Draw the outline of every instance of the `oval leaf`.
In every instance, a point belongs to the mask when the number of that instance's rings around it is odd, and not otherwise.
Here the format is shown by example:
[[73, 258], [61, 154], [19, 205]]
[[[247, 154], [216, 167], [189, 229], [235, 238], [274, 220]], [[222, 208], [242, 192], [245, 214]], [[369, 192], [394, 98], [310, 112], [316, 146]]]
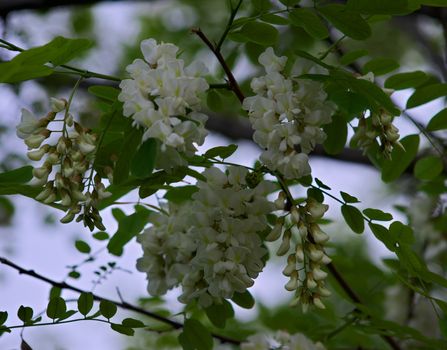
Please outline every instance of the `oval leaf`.
[[424, 104], [444, 96], [447, 96], [447, 84], [438, 83], [440, 84], [434, 84], [422, 87], [417, 89], [410, 97], [407, 102], [406, 107], [408, 109], [416, 107]]
[[427, 76], [424, 72], [420, 71], [414, 71], [416, 72], [399, 73], [392, 76], [387, 79], [384, 84], [385, 88], [388, 88], [396, 90], [400, 90], [410, 88], [416, 88], [427, 80]]
[[117, 311], [117, 307], [114, 303], [107, 300], [101, 300], [99, 307], [101, 314], [108, 319], [112, 318], [116, 313]]
[[85, 316], [90, 312], [93, 306], [94, 300], [93, 294], [91, 293], [82, 293], [79, 297], [77, 303], [78, 309], [81, 314]]
[[293, 10], [289, 12], [289, 18], [292, 24], [299, 27], [302, 27], [309, 35], [318, 40], [321, 40], [328, 37], [329, 33], [327, 28], [320, 18], [314, 12], [307, 8], [299, 8]]
[[136, 177], [141, 178], [145, 178], [149, 176], [152, 172], [155, 166], [156, 159], [158, 146], [156, 140], [152, 138], [148, 138], [145, 142], [141, 144], [133, 158], [130, 166], [131, 174]]
[[368, 218], [372, 220], [383, 221], [389, 221], [393, 219], [393, 216], [389, 213], [384, 212], [381, 210], [372, 208], [368, 208], [364, 210], [363, 211], [363, 212]]
[[60, 297], [55, 297], [50, 300], [48, 305], [47, 308], [46, 313], [48, 317], [54, 320], [58, 318], [60, 318], [64, 316], [67, 310], [66, 307], [66, 303], [64, 299]]
[[429, 156], [418, 160], [415, 165], [414, 172], [415, 177], [422, 180], [431, 180], [435, 178], [442, 172], [443, 168], [443, 162], [439, 157], [435, 156]]
[[391, 159], [387, 159], [383, 161], [382, 168], [382, 180], [385, 182], [391, 182], [399, 178], [401, 175], [411, 163], [415, 157], [417, 153], [419, 145], [419, 135], [408, 135], [399, 142], [403, 145], [405, 151], [399, 147], [394, 148], [391, 154]]
[[432, 117], [427, 126], [427, 130], [430, 131], [436, 131], [440, 130], [447, 129], [447, 108], [445, 108]]
[[274, 45], [278, 38], [278, 30], [270, 24], [259, 22], [249, 22], [244, 24], [239, 33], [243, 35], [246, 39], [252, 42], [260, 45], [267, 46]]
[[346, 222], [352, 230], [356, 233], [363, 233], [364, 229], [364, 219], [362, 214], [358, 208], [348, 205], [342, 205], [341, 210], [343, 216]]
[[78, 240], [75, 242], [75, 246], [78, 251], [82, 253], [87, 254], [91, 252], [91, 248], [89, 245], [89, 244], [82, 240]]
[[213, 340], [211, 335], [207, 328], [206, 328], [198, 321], [194, 319], [187, 319], [184, 324], [183, 328], [183, 332], [179, 336], [179, 341], [182, 346], [187, 349], [206, 350], [211, 350], [213, 347]]
[[367, 38], [371, 35], [371, 29], [369, 25], [358, 13], [348, 10], [345, 5], [335, 4], [331, 4], [326, 6], [318, 8], [318, 11], [330, 22], [339, 30], [344, 34], [354, 39], [359, 40], [363, 40]]

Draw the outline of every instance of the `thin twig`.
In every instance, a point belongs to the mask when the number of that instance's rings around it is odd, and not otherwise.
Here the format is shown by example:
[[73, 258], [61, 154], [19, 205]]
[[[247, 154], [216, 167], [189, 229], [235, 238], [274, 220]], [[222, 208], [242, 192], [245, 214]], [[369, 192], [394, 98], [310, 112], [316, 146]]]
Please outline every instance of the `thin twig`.
[[238, 98], [241, 103], [242, 103], [245, 97], [238, 84], [234, 76], [221, 53], [207, 37], [201, 30], [200, 28], [193, 28], [191, 31], [199, 37], [209, 48], [213, 53], [219, 62], [223, 69], [228, 79], [229, 84], [231, 88]]
[[[132, 311], [147, 316], [170, 326], [175, 329], [183, 329], [183, 324], [137, 306], [128, 303], [124, 301], [118, 302], [93, 294], [94, 300], [99, 301], [104, 300], [113, 303], [123, 309]], [[21, 274], [27, 275], [47, 283], [57, 288], [69, 290], [79, 293], [87, 293], [81, 289], [66, 283], [67, 282], [58, 282], [35, 272], [34, 270], [28, 270], [3, 257], [0, 257], [0, 263], [10, 267], [16, 270]], [[211, 333], [212, 336], [222, 342], [235, 345], [239, 345], [241, 341], [213, 333]]]

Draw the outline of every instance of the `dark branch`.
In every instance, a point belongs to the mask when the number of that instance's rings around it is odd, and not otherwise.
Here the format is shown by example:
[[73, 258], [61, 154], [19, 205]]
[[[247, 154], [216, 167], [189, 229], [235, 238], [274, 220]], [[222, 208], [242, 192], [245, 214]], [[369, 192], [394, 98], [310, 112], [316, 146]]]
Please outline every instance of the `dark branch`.
[[[181, 323], [162, 316], [155, 313], [136, 306], [123, 301], [119, 302], [98, 296], [94, 294], [92, 295], [97, 302], [102, 300], [111, 302], [123, 309], [132, 311], [147, 316], [170, 326], [176, 329], [183, 329], [183, 324]], [[0, 256], [0, 263], [10, 267], [16, 270], [21, 274], [27, 275], [47, 283], [57, 288], [69, 290], [79, 293], [85, 293], [85, 291], [64, 282], [57, 282], [37, 273], [33, 270], [27, 270], [7, 259]], [[239, 345], [240, 341], [220, 335], [212, 333], [213, 337], [223, 342], [235, 345]]]

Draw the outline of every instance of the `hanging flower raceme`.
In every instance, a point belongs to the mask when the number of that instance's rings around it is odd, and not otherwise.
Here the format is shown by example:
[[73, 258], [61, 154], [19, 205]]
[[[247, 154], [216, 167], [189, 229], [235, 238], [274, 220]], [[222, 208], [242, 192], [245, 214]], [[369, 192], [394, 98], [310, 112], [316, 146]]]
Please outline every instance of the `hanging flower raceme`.
[[272, 349], [297, 350], [325, 350], [325, 347], [319, 342], [315, 343], [304, 335], [300, 333], [294, 334], [292, 335], [284, 331], [277, 331], [275, 335], [273, 336], [266, 335], [265, 333], [260, 334], [256, 334], [252, 336], [248, 337], [247, 341], [243, 342], [241, 345], [241, 350], [268, 350]]
[[[162, 160], [167, 158], [179, 166], [183, 163], [177, 152], [192, 155], [196, 150], [195, 144], [201, 145], [207, 133], [204, 127], [207, 116], [200, 112], [200, 95], [206, 91], [209, 87], [203, 76], [208, 72], [204, 64], [195, 62], [186, 67], [183, 60], [177, 58], [178, 47], [172, 44], [158, 44], [153, 38], [141, 42], [141, 50], [145, 59], [137, 59], [126, 68], [132, 79], [123, 80], [120, 85], [121, 89], [119, 100], [124, 102], [124, 115], [133, 119], [133, 126], [144, 128], [143, 141], [153, 137], [161, 141], [161, 150], [165, 155], [158, 158]], [[165, 166], [173, 166], [168, 161]]]
[[[321, 218], [327, 210], [328, 206], [319, 202], [312, 198], [307, 198], [306, 203], [296, 206], [292, 204], [291, 208], [286, 210], [286, 214], [278, 219], [276, 225], [266, 238], [266, 241], [278, 241], [281, 237], [281, 243], [276, 253], [279, 256], [287, 256], [287, 264], [282, 273], [290, 279], [285, 286], [287, 290], [295, 293], [295, 297], [291, 305], [301, 304], [305, 312], [310, 304], [322, 309], [326, 308], [320, 298], [330, 296], [330, 291], [325, 288], [325, 280], [327, 276], [326, 272], [322, 270], [323, 266], [331, 262], [331, 260], [326, 254], [324, 250], [325, 243], [329, 240], [329, 236], [323, 232], [317, 222]], [[275, 203], [276, 207], [281, 211], [286, 208], [286, 194], [281, 191]]]
[[[359, 117], [359, 121], [351, 141], [354, 145], [362, 149], [365, 153], [375, 144], [379, 143], [381, 153], [382, 153], [385, 158], [391, 159], [391, 153], [395, 146], [397, 146], [403, 149], [402, 145], [399, 141], [399, 130], [393, 123], [394, 117], [384, 110], [382, 110], [378, 113], [371, 111], [367, 118], [364, 114]], [[371, 72], [363, 76], [362, 76], [357, 79], [364, 79], [374, 83], [374, 76]], [[395, 90], [385, 89], [384, 90], [387, 94], [391, 95]]]
[[310, 174], [311, 170], [308, 161], [308, 155], [318, 143], [322, 143], [325, 139], [326, 135], [322, 129], [322, 125], [330, 122], [335, 109], [334, 104], [326, 100], [327, 96], [323, 89], [322, 84], [311, 80], [288, 77], [283, 73], [287, 57], [277, 57], [271, 47], [259, 56], [259, 62], [263, 65], [267, 74], [261, 77], [254, 78], [251, 83], [251, 88], [256, 95], [245, 99], [243, 103], [243, 108], [248, 111], [251, 123], [255, 131], [253, 137], [255, 142], [264, 149], [260, 159], [272, 170], [278, 171], [287, 178], [296, 179]]
[[246, 180], [248, 173], [246, 169], [241, 167], [229, 167], [226, 173], [214, 167], [203, 171], [206, 181], [198, 181], [198, 191], [194, 193], [191, 200], [179, 206], [170, 205], [169, 215], [159, 213], [150, 215], [152, 226], [141, 234], [138, 239], [142, 246], [144, 254], [137, 264], [139, 271], [146, 272], [148, 279], [148, 290], [151, 295], [162, 295], [169, 289], [181, 285], [183, 291], [178, 300], [186, 304], [196, 299], [202, 307], [206, 307], [225, 299], [231, 299], [235, 292], [243, 293], [254, 284], [254, 280], [264, 267], [263, 257], [268, 252], [263, 246], [260, 234], [269, 228], [266, 217], [274, 208], [272, 203], [267, 200], [267, 194], [274, 190], [274, 184], [263, 180], [254, 186], [249, 186]]
[[[24, 140], [30, 150], [27, 154], [28, 158], [34, 161], [43, 161], [42, 166], [33, 168], [34, 184], [45, 187], [35, 198], [47, 204], [57, 203], [66, 209], [67, 213], [60, 221], [64, 223], [71, 222], [78, 213], [77, 221], [81, 221], [92, 230], [96, 227], [101, 230], [105, 230], [97, 206], [98, 202], [102, 199], [111, 195], [106, 191], [99, 175], [94, 176], [93, 163], [97, 141], [96, 136], [73, 120], [73, 116], [66, 110], [68, 104], [65, 100], [51, 98], [51, 105], [52, 110], [45, 118], [37, 119], [29, 110], [23, 109], [21, 121], [17, 128], [17, 135]], [[62, 135], [53, 143], [41, 144], [55, 131]], [[62, 125], [62, 130], [50, 130], [46, 128], [51, 123], [57, 127]], [[59, 112], [64, 112], [63, 119], [55, 119]]]

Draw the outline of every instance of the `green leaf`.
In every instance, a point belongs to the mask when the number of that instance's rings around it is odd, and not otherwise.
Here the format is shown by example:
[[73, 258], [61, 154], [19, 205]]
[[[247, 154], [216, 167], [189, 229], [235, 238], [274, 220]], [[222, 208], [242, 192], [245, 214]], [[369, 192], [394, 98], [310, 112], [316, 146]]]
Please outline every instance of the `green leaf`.
[[134, 329], [118, 324], [112, 323], [111, 325], [111, 329], [121, 334], [123, 334], [129, 336], [133, 336], [135, 332]]
[[91, 248], [89, 245], [89, 244], [82, 240], [78, 240], [75, 242], [75, 246], [78, 251], [82, 253], [87, 254], [91, 252]]
[[328, 37], [329, 33], [327, 27], [317, 15], [311, 10], [307, 8], [298, 8], [293, 10], [289, 12], [289, 18], [292, 24], [299, 27], [302, 27], [309, 35], [318, 40], [321, 40]]
[[432, 180], [438, 176], [442, 172], [444, 167], [441, 159], [437, 156], [428, 156], [418, 160], [415, 165], [414, 172], [415, 177], [421, 180]]
[[112, 101], [112, 102], [116, 101], [120, 92], [120, 90], [116, 88], [108, 86], [96, 85], [88, 87], [88, 92], [95, 96], [103, 99], [108, 101]]
[[419, 145], [419, 135], [409, 135], [399, 141], [403, 146], [405, 150], [395, 146], [391, 154], [391, 159], [384, 159], [382, 166], [382, 180], [385, 182], [391, 182], [399, 178], [401, 175], [411, 163], [417, 154], [418, 149]]
[[373, 15], [388, 14], [392, 15], [408, 13], [408, 4], [407, 0], [351, 0], [347, 0], [347, 8], [350, 10], [362, 13], [362, 14]]
[[346, 192], [340, 191], [340, 193], [343, 199], [346, 203], [358, 203], [360, 202], [356, 197], [352, 196]]
[[81, 275], [78, 271], [72, 270], [74, 271], [70, 271], [68, 275], [71, 278], [76, 279], [78, 279], [82, 276]]
[[284, 17], [277, 15], [267, 13], [269, 14], [265, 14], [260, 17], [261, 20], [268, 23], [278, 25], [288, 25], [289, 23], [288, 19]]
[[348, 65], [354, 62], [360, 58], [365, 56], [368, 55], [368, 51], [364, 49], [358, 49], [360, 50], [356, 50], [345, 53], [340, 59], [340, 63], [343, 65]]
[[264, 12], [268, 11], [271, 7], [272, 6], [269, 0], [251, 0], [252, 5], [253, 3], [254, 8], [260, 12]]
[[133, 158], [130, 165], [131, 174], [138, 178], [145, 178], [151, 174], [155, 166], [155, 161], [156, 161], [158, 145], [156, 139], [150, 138], [141, 144]]
[[196, 192], [198, 191], [198, 187], [193, 185], [187, 185], [189, 186], [176, 187], [172, 188], [166, 192], [164, 196], [167, 200], [178, 204], [191, 199], [192, 195]]
[[369, 61], [364, 65], [363, 69], [364, 73], [370, 72], [374, 73], [375, 76], [379, 76], [390, 72], [399, 68], [399, 64], [394, 60], [389, 58], [377, 58]]
[[90, 312], [93, 306], [94, 302], [94, 298], [92, 293], [88, 293], [84, 292], [79, 296], [77, 303], [78, 309], [81, 314], [85, 316]]
[[278, 30], [273, 26], [269, 24], [260, 22], [256, 22], [252, 21], [244, 24], [239, 33], [243, 35], [246, 39], [252, 42], [260, 45], [267, 46], [273, 45], [277, 42], [278, 38]]
[[392, 214], [384, 212], [381, 210], [372, 208], [368, 208], [364, 210], [363, 211], [363, 212], [369, 219], [379, 221], [389, 221], [393, 219], [393, 218]]
[[418, 87], [426, 81], [428, 77], [424, 72], [420, 71], [413, 71], [415, 72], [399, 73], [391, 76], [386, 80], [384, 84], [385, 88], [391, 88], [389, 89], [399, 90]]
[[338, 29], [344, 34], [352, 38], [358, 40], [363, 40], [367, 38], [371, 35], [371, 30], [369, 24], [356, 12], [351, 11], [343, 5], [337, 4], [331, 4], [323, 7], [318, 7], [317, 10], [330, 22]]
[[218, 91], [212, 89], [208, 91], [207, 96], [207, 104], [211, 111], [218, 112], [222, 111], [223, 107], [223, 102], [221, 96], [218, 92]]
[[253, 297], [248, 290], [243, 293], [234, 292], [233, 297], [232, 296], [231, 300], [242, 308], [249, 309], [253, 308], [255, 301]]
[[180, 343], [184, 349], [203, 350], [211, 350], [213, 347], [213, 340], [211, 335], [207, 328], [206, 328], [198, 321], [194, 319], [187, 319], [184, 324], [183, 330], [178, 339]]
[[358, 234], [363, 233], [364, 229], [364, 219], [362, 214], [358, 208], [348, 205], [342, 205], [341, 210], [343, 216], [345, 220], [348, 225], [352, 230], [353, 231]]
[[54, 286], [50, 289], [49, 298], [49, 299], [56, 298], [54, 297], [59, 297], [61, 296], [61, 292], [62, 292], [61, 288], [57, 287], [54, 287]]
[[441, 83], [437, 83], [439, 84], [434, 84], [426, 86], [421, 87], [415, 90], [415, 91], [410, 97], [407, 102], [406, 107], [408, 109], [416, 107], [424, 104], [436, 99], [447, 95], [447, 84]]
[[95, 233], [91, 236], [97, 240], [101, 241], [109, 239], [109, 234], [106, 232], [101, 231], [96, 233]]
[[375, 237], [383, 243], [385, 244], [385, 245], [389, 250], [394, 252], [396, 249], [395, 242], [392, 238], [387, 228], [381, 225], [373, 223], [369, 223], [369, 226]]
[[31, 166], [23, 166], [25, 167], [18, 168], [7, 172], [1, 173], [0, 174], [0, 181], [1, 185], [8, 184], [17, 184], [26, 183], [30, 181], [33, 177], [32, 170], [33, 172], [33, 167]]
[[142, 231], [147, 222], [149, 215], [151, 211], [143, 209], [128, 216], [124, 217], [118, 221], [118, 228], [116, 232], [110, 240], [107, 246], [109, 252], [114, 255], [118, 256], [122, 255], [123, 251], [123, 247], [133, 238]]
[[42, 64], [50, 62], [56, 66], [64, 64], [70, 61], [74, 58], [77, 57], [92, 46], [92, 41], [85, 39], [71, 39], [58, 36], [48, 43], [44, 45], [26, 50], [22, 52], [13, 59], [13, 61], [17, 61], [23, 64]]
[[60, 317], [58, 321], [64, 320], [67, 319], [77, 313], [77, 311], [73, 310], [68, 310], [64, 315]]
[[220, 146], [212, 148], [206, 151], [204, 155], [207, 158], [212, 158], [219, 157], [223, 159], [225, 159], [229, 157], [237, 150], [238, 146], [234, 144], [231, 144], [227, 146]]
[[347, 133], [348, 129], [346, 120], [339, 114], [335, 114], [332, 118], [332, 122], [323, 126], [323, 129], [327, 135], [326, 139], [323, 144], [325, 152], [331, 155], [339, 154], [344, 148], [346, 144], [347, 137]]
[[5, 324], [5, 323], [8, 318], [8, 312], [4, 311], [0, 311], [0, 326], [4, 324]]
[[131, 130], [124, 135], [124, 141], [121, 148], [118, 160], [114, 169], [113, 176], [113, 184], [118, 185], [123, 184], [129, 177], [131, 163], [141, 141], [142, 133], [141, 128], [139, 129], [132, 128]]
[[117, 311], [117, 307], [113, 302], [106, 300], [101, 300], [100, 302], [99, 309], [101, 313], [105, 318], [109, 319], [113, 317], [116, 313]]
[[33, 313], [33, 309], [30, 307], [26, 307], [22, 305], [21, 305], [18, 310], [17, 315], [20, 320], [23, 321], [24, 324], [30, 323], [31, 319], [32, 321]]
[[389, 232], [392, 237], [399, 245], [404, 244], [410, 244], [410, 245], [414, 243], [414, 236], [413, 229], [409, 226], [402, 223], [398, 221], [396, 221], [391, 224], [389, 228]]
[[322, 182], [320, 179], [316, 178], [314, 180], [318, 187], [328, 190], [331, 190], [331, 188]]
[[140, 328], [145, 327], [145, 324], [141, 321], [136, 319], [130, 318], [126, 318], [122, 321], [122, 325], [126, 327], [135, 328]]
[[56, 297], [51, 299], [50, 300], [47, 307], [46, 313], [48, 317], [54, 320], [58, 318], [59, 318], [63, 317], [67, 310], [66, 307], [66, 303], [64, 299], [60, 297]]
[[53, 70], [47, 66], [31, 64], [23, 65], [19, 62], [19, 63], [11, 61], [9, 62], [4, 62], [0, 63], [0, 83], [16, 83], [22, 81], [48, 76], [52, 74]]
[[226, 320], [234, 316], [234, 311], [231, 304], [227, 300], [223, 300], [221, 304], [213, 304], [205, 309], [206, 315], [213, 325], [219, 328], [225, 328]]
[[436, 131], [440, 130], [447, 129], [447, 107], [439, 112], [434, 116], [431, 118], [427, 126], [427, 131]]
[[322, 203], [324, 200], [324, 196], [323, 192], [319, 189], [315, 188], [309, 188], [307, 191], [307, 197], [309, 198], [313, 198], [319, 202]]

